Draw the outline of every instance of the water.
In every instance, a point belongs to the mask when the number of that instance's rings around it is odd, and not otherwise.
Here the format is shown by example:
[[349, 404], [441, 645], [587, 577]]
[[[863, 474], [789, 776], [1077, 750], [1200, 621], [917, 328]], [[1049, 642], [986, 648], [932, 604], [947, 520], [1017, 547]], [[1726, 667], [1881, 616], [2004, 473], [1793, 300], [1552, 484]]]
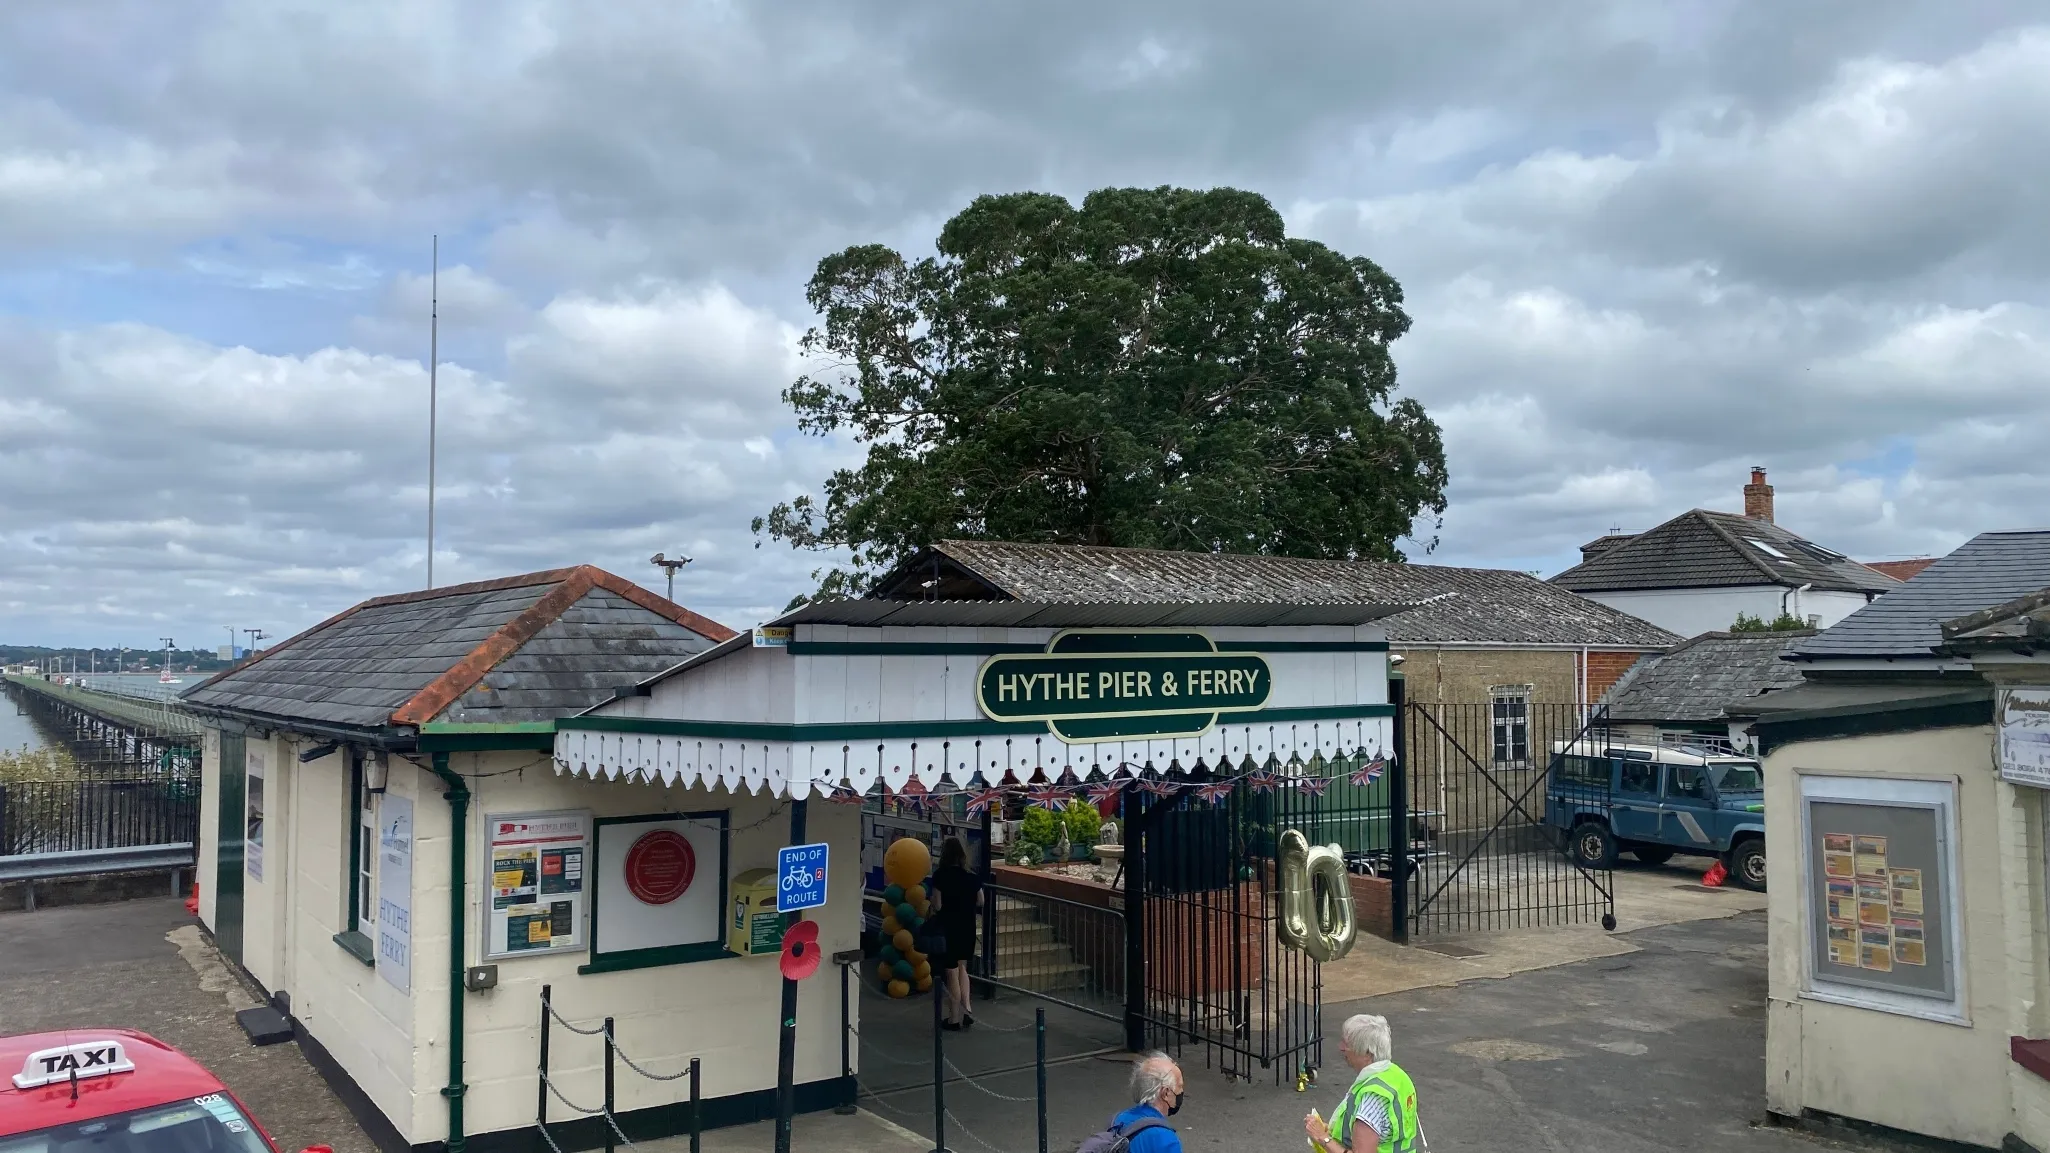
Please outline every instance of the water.
[[195, 685], [213, 674], [201, 672], [172, 674], [182, 683], [164, 684], [159, 682], [160, 673], [80, 675], [84, 687], [119, 695], [156, 700], [173, 699], [182, 691]]
[[0, 750], [17, 751], [26, 748], [32, 750], [46, 747], [47, 743], [43, 736], [14, 702], [12, 696], [0, 696]]

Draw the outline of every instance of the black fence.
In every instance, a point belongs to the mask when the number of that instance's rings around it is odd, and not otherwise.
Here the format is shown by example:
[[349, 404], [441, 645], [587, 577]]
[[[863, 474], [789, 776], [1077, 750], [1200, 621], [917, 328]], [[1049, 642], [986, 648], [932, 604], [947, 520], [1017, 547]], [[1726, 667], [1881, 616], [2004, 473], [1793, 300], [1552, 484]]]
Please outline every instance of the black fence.
[[1026, 993], [1108, 1020], [1123, 1021], [1125, 1006], [1126, 935], [1122, 910], [1020, 889], [991, 885], [984, 890], [992, 908], [987, 911], [976, 976], [989, 984], [1015, 992]]
[[86, 850], [198, 841], [200, 784], [196, 778], [153, 778], [149, 779], [78, 779], [0, 783], [0, 855]]
[[1401, 714], [1407, 805], [1416, 835], [1407, 876], [1407, 931], [1419, 935], [1460, 934], [1590, 923], [1613, 927], [1613, 886], [1609, 869], [1578, 864], [1567, 852], [1572, 821], [1547, 813], [1547, 785], [1552, 764], [1561, 751], [1579, 748], [1607, 750], [1611, 742], [1606, 713], [1598, 707], [1531, 702], [1518, 696], [1487, 703], [1409, 704]]

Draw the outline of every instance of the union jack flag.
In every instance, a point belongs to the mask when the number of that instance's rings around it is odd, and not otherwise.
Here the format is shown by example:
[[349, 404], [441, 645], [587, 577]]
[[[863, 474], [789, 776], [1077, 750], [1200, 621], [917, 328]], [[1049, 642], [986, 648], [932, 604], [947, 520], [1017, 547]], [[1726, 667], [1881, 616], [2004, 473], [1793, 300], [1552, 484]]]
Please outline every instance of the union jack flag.
[[1227, 799], [1235, 787], [1232, 781], [1223, 781], [1204, 784], [1196, 787], [1195, 793], [1198, 798], [1214, 806]]
[[833, 787], [825, 799], [830, 803], [843, 804], [861, 804], [864, 799], [863, 795], [846, 784], [842, 784]]
[[1250, 774], [1245, 779], [1246, 783], [1257, 793], [1273, 793], [1279, 786], [1279, 780], [1275, 774], [1262, 768]]
[[1181, 789], [1181, 784], [1161, 778], [1141, 779], [1139, 786], [1142, 790], [1151, 794], [1162, 797], [1172, 797]]
[[1328, 790], [1332, 779], [1327, 777], [1303, 776], [1294, 778], [1290, 781], [1296, 789], [1312, 796], [1321, 797]]
[[1029, 790], [1026, 795], [1028, 802], [1036, 807], [1057, 812], [1061, 810], [1072, 795], [1069, 790], [1056, 785], [1050, 785]]
[[971, 792], [965, 804], [966, 812], [970, 815], [980, 815], [1001, 803], [1004, 793], [999, 789], [984, 789]]
[[1107, 801], [1117, 798], [1123, 792], [1124, 782], [1118, 781], [1106, 781], [1088, 785], [1085, 791], [1089, 801], [1093, 804], [1100, 806]]
[[1361, 786], [1371, 786], [1379, 780], [1387, 768], [1386, 755], [1378, 754], [1349, 775], [1350, 783]]

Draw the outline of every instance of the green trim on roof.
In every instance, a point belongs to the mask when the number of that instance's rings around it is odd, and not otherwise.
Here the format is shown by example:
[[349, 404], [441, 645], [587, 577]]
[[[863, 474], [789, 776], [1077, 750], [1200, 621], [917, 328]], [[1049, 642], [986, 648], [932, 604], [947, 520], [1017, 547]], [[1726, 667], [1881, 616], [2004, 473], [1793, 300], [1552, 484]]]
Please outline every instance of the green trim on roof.
[[1989, 688], [1968, 690], [1955, 693], [1770, 714], [1755, 721], [1761, 757], [1792, 743], [1873, 735], [1992, 724], [1994, 716], [1993, 694]]
[[438, 752], [553, 749], [557, 721], [502, 723], [482, 723], [428, 722], [420, 727], [416, 745], [421, 751]]

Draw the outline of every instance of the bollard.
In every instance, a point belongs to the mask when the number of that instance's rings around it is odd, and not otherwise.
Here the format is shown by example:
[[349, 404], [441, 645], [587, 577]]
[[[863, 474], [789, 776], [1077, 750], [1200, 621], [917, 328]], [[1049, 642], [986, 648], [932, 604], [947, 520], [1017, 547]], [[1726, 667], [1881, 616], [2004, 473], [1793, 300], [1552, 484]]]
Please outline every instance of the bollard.
[[1035, 1010], [1036, 1053], [1035, 1058], [1037, 1107], [1038, 1153], [1048, 1153], [1047, 1091], [1046, 1086], [1046, 1028], [1044, 1007]]
[[[850, 1048], [851, 1020], [850, 978], [852, 966], [844, 961], [840, 965], [842, 976], [841, 1001], [841, 1031], [840, 1036], [842, 1055], [843, 1082], [852, 1085], [854, 1078]], [[851, 1115], [858, 1111], [850, 1093], [850, 1099], [834, 1108], [836, 1114]]]
[[551, 1024], [550, 1017], [550, 1002], [552, 986], [544, 984], [541, 994], [539, 1045], [539, 1077], [537, 1109], [537, 1126], [546, 1126], [547, 1120], [549, 1090], [547, 1082], [549, 1062]]
[[945, 1107], [944, 1103], [945, 1063], [943, 1043], [943, 983], [936, 978], [932, 983], [933, 1002], [934, 1104], [935, 1144], [932, 1153], [949, 1153], [945, 1143]]
[[700, 1059], [693, 1056], [689, 1067], [690, 1097], [690, 1153], [701, 1153], [702, 1111]]
[[605, 1053], [603, 1103], [605, 1153], [615, 1153], [615, 1134], [613, 1124], [615, 1097], [615, 1074], [614, 1055], [615, 1051], [614, 1028], [614, 1018], [608, 1016], [604, 1020]]

